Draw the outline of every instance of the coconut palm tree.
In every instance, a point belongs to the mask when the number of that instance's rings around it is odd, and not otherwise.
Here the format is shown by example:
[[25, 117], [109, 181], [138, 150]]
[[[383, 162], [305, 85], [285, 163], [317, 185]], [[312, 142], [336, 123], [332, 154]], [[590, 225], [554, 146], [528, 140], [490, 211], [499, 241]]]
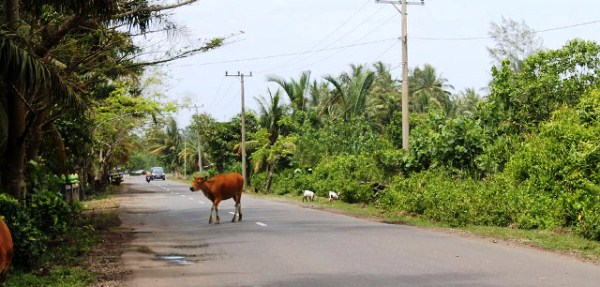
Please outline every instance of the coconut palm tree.
[[366, 116], [367, 108], [367, 99], [372, 85], [375, 79], [375, 72], [366, 69], [361, 65], [351, 65], [352, 70], [352, 74], [343, 73], [337, 78], [330, 75], [326, 76], [324, 79], [334, 86], [330, 100], [330, 105], [333, 105], [337, 107], [337, 111], [344, 119], [348, 119], [354, 116]]
[[467, 114], [472, 115], [476, 113], [478, 105], [483, 101], [482, 97], [478, 94], [474, 88], [467, 88], [456, 95], [453, 101], [454, 102], [453, 107], [454, 105], [454, 113], [457, 115]]
[[381, 62], [377, 62], [373, 66], [375, 70], [375, 81], [374, 81], [369, 104], [369, 114], [376, 119], [379, 124], [385, 126], [390, 122], [394, 113], [401, 110], [401, 98], [399, 81], [393, 80], [390, 72], [390, 68]]
[[267, 79], [268, 82], [273, 82], [279, 85], [281, 89], [288, 97], [293, 113], [306, 110], [307, 104], [307, 96], [309, 88], [310, 82], [310, 71], [306, 71], [301, 73], [299, 80], [291, 79], [287, 81], [280, 77], [274, 76], [268, 76]]
[[409, 76], [409, 91], [411, 112], [419, 113], [423, 113], [433, 108], [440, 109], [449, 114], [451, 110], [451, 94], [450, 90], [455, 88], [448, 84], [448, 80], [437, 74], [435, 68], [428, 64], [426, 64], [422, 69], [418, 67], [414, 68]]
[[286, 105], [282, 103], [281, 98], [281, 90], [278, 89], [273, 95], [269, 90], [269, 99], [262, 98], [257, 100], [259, 104], [259, 122], [260, 126], [266, 129], [269, 135], [269, 140], [270, 146], [274, 144], [279, 136], [283, 132], [282, 128], [283, 129], [281, 121], [287, 113], [289, 109]]

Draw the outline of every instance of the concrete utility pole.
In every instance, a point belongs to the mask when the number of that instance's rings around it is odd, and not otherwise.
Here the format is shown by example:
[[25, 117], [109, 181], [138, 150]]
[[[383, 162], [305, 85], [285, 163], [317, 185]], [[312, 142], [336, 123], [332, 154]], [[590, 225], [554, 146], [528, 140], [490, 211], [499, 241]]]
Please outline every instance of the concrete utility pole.
[[243, 185], [243, 189], [246, 189], [247, 184], [246, 163], [246, 153], [245, 132], [245, 114], [244, 91], [244, 77], [248, 76], [252, 78], [252, 71], [247, 75], [239, 72], [238, 70], [237, 74], [230, 75], [226, 70], [225, 76], [229, 76], [240, 77], [241, 81], [241, 135], [242, 165]]
[[[403, 148], [407, 151], [409, 151], [409, 97], [408, 68], [408, 56], [407, 33], [407, 5], [424, 5], [424, 0], [417, 2], [409, 2], [406, 0], [394, 1], [376, 0], [376, 3], [387, 3], [392, 5], [401, 13], [402, 19], [402, 104], [402, 134]], [[399, 10], [396, 4], [401, 4], [401, 9]]]

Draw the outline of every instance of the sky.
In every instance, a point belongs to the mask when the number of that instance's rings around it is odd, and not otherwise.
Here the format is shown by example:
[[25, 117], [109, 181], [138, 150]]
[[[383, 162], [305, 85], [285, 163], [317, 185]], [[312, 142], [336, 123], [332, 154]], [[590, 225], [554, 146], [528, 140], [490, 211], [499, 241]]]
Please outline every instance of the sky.
[[[245, 110], [257, 110], [257, 98], [268, 95], [268, 91], [276, 92], [277, 85], [266, 81], [266, 76], [276, 76], [287, 80], [298, 79], [303, 71], [311, 70], [311, 79], [322, 80], [325, 75], [337, 76], [342, 73], [351, 71], [350, 64], [370, 66], [378, 60], [389, 66], [395, 79], [401, 79], [401, 16], [394, 6], [370, 0], [201, 0], [194, 4], [176, 9], [171, 19], [178, 25], [187, 27], [184, 39], [205, 39], [233, 35], [228, 44], [215, 50], [172, 62], [159, 68], [167, 75], [164, 92], [169, 100], [198, 106], [198, 112], [210, 114], [219, 121], [227, 121], [241, 112], [241, 86], [239, 77], [226, 77], [224, 73], [235, 74], [239, 72], [253, 76], [244, 78]], [[458, 93], [466, 88], [483, 89], [490, 80], [491, 59], [486, 48], [495, 46], [488, 34], [492, 22], [500, 24], [503, 18], [523, 22], [535, 31], [546, 49], [558, 49], [571, 39], [578, 38], [600, 42], [600, 0], [507, 0], [501, 1], [425, 0], [425, 5], [408, 5], [408, 68], [429, 64], [454, 87], [453, 93]], [[194, 109], [182, 109], [176, 116], [180, 128], [189, 125]]]

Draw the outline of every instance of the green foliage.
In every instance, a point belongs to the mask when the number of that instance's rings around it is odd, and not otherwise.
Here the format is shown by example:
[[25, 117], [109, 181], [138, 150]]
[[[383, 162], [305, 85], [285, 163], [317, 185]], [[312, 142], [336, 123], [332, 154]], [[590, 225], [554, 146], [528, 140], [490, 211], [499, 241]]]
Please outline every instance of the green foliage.
[[582, 210], [580, 220], [575, 230], [584, 237], [589, 239], [594, 240], [600, 241], [600, 204], [595, 204], [597, 205], [590, 207], [592, 208]]
[[279, 194], [286, 194], [290, 193], [294, 194], [301, 195], [303, 190], [308, 189], [316, 192], [317, 196], [326, 197], [329, 191], [335, 191], [339, 193], [342, 200], [351, 203], [372, 203], [376, 198], [377, 194], [373, 191], [372, 187], [374, 183], [381, 183], [383, 179], [383, 174], [373, 161], [371, 155], [340, 155], [342, 156], [331, 157], [323, 161], [313, 169], [311, 168], [298, 168], [292, 171], [289, 169], [281, 173], [274, 176], [273, 185], [273, 190]]
[[141, 169], [145, 169], [148, 167], [154, 166], [153, 162], [154, 163], [158, 162], [157, 158], [152, 155], [149, 153], [142, 151], [136, 151], [132, 153], [132, 154], [128, 159], [127, 163], [125, 164], [125, 168], [130, 171], [140, 170]]
[[416, 126], [411, 133], [411, 151], [416, 162], [412, 166], [414, 170], [418, 171], [423, 169], [445, 167], [468, 172], [472, 172], [476, 170], [476, 166], [475, 159], [482, 154], [485, 147], [489, 141], [489, 136], [479, 122], [467, 116], [461, 116], [454, 118], [447, 118], [440, 114], [432, 112], [429, 115], [426, 122]]
[[320, 127], [315, 127], [304, 125], [298, 133], [300, 135], [298, 141], [297, 150], [292, 161], [297, 166], [315, 165], [324, 158], [345, 154], [354, 155], [373, 152], [382, 148], [382, 145], [387, 145], [373, 129], [371, 125], [362, 118], [357, 117], [349, 120], [333, 120], [327, 121]]
[[551, 227], [562, 226], [567, 227], [574, 226], [586, 231], [579, 231], [589, 236], [598, 230], [588, 230], [595, 227], [594, 223], [586, 222], [584, 227], [579, 227], [584, 211], [588, 211], [586, 220], [593, 220], [594, 216], [589, 216], [589, 211], [596, 209], [600, 202], [600, 172], [600, 126], [597, 122], [588, 120], [599, 116], [593, 111], [600, 111], [599, 106], [594, 107], [593, 103], [599, 103], [600, 93], [597, 89], [584, 96], [577, 109], [564, 108], [554, 113], [552, 119], [540, 126], [540, 133], [529, 137], [523, 146], [516, 153], [506, 165], [505, 175], [523, 188], [524, 198], [531, 202], [523, 203], [533, 209], [539, 206], [539, 210], [527, 216], [531, 218], [537, 218], [533, 224], [525, 224], [530, 227]]
[[574, 107], [584, 93], [588, 91], [600, 81], [600, 74], [596, 71], [600, 70], [600, 45], [593, 42], [580, 40], [573, 40], [557, 50], [541, 51], [528, 57], [523, 61], [521, 69], [517, 71], [512, 70], [510, 62], [504, 61], [501, 66], [492, 68], [492, 75], [491, 92], [489, 96], [490, 110], [487, 121], [493, 122], [500, 126], [505, 125], [504, 131], [511, 133], [518, 133], [535, 129], [539, 123], [549, 119], [553, 111], [564, 105]]
[[385, 149], [377, 151], [373, 154], [373, 157], [377, 166], [387, 174], [385, 175], [391, 176], [398, 173], [402, 173], [404, 176], [408, 176], [411, 171], [415, 171], [413, 167], [417, 164], [415, 160], [411, 153], [409, 153], [402, 149]]
[[500, 205], [496, 203], [505, 199], [500, 190], [494, 187], [494, 182], [483, 182], [467, 178], [456, 177], [442, 170], [426, 171], [414, 174], [410, 178], [396, 177], [389, 188], [385, 190], [377, 203], [381, 207], [390, 211], [402, 211], [417, 215], [421, 215], [433, 220], [453, 226], [464, 226], [470, 224], [495, 225], [507, 226], [511, 221], [511, 211], [507, 205]]
[[4, 216], [13, 236], [13, 240], [15, 243], [15, 256], [14, 260], [16, 265], [32, 267], [39, 263], [39, 260], [46, 250], [48, 245], [51, 241], [59, 241], [74, 225], [77, 221], [80, 210], [79, 206], [75, 205], [69, 205], [63, 201], [60, 193], [43, 192], [39, 192], [32, 195], [30, 199], [27, 203], [20, 203], [16, 200], [5, 194], [0, 194], [0, 215]]

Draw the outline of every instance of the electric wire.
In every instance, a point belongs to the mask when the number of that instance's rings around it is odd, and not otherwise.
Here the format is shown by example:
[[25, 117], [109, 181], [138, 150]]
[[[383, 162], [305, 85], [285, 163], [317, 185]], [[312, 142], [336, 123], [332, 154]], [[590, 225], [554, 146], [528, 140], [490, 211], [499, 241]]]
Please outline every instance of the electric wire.
[[[335, 29], [323, 38], [310, 48], [307, 50], [313, 50], [315, 49], [324, 42], [330, 38], [330, 37], [344, 26], [352, 19], [362, 11], [371, 1], [372, 0], [367, 0], [354, 14], [347, 19]], [[255, 72], [258, 73], [264, 73], [268, 72], [272, 70], [276, 70], [282, 67], [283, 67], [299, 58], [300, 55], [297, 55], [297, 56], [285, 62], [280, 64], [273, 68]]]
[[[475, 36], [473, 37], [450, 37], [446, 38], [442, 37], [409, 37], [409, 39], [420, 40], [443, 41], [464, 41], [481, 40], [485, 40], [494, 39], [490, 36]], [[537, 30], [531, 31], [535, 34], [543, 33], [547, 32], [567, 29], [572, 28], [589, 25], [600, 23], [600, 20], [592, 20], [594, 21], [583, 22], [570, 25], [562, 26], [551, 28], [541, 30]]]
[[[325, 47], [325, 49], [329, 48], [334, 44], [340, 41], [355, 31], [369, 20], [382, 11], [383, 11], [384, 6], [366, 18], [360, 23]], [[310, 64], [306, 64], [307, 57], [302, 63], [303, 65], [300, 67], [292, 68], [292, 66], [288, 66], [288, 68], [280, 71], [284, 72], [287, 71], [292, 71], [304, 69], [315, 65], [324, 61], [331, 58], [335, 53], [331, 53], [321, 58], [316, 61], [311, 62]], [[390, 22], [391, 18], [386, 21], [386, 22]], [[366, 35], [369, 36], [372, 32]], [[376, 28], [377, 30], [381, 25]], [[354, 44], [353, 42], [350, 46]], [[367, 36], [363, 36], [363, 38]]]

